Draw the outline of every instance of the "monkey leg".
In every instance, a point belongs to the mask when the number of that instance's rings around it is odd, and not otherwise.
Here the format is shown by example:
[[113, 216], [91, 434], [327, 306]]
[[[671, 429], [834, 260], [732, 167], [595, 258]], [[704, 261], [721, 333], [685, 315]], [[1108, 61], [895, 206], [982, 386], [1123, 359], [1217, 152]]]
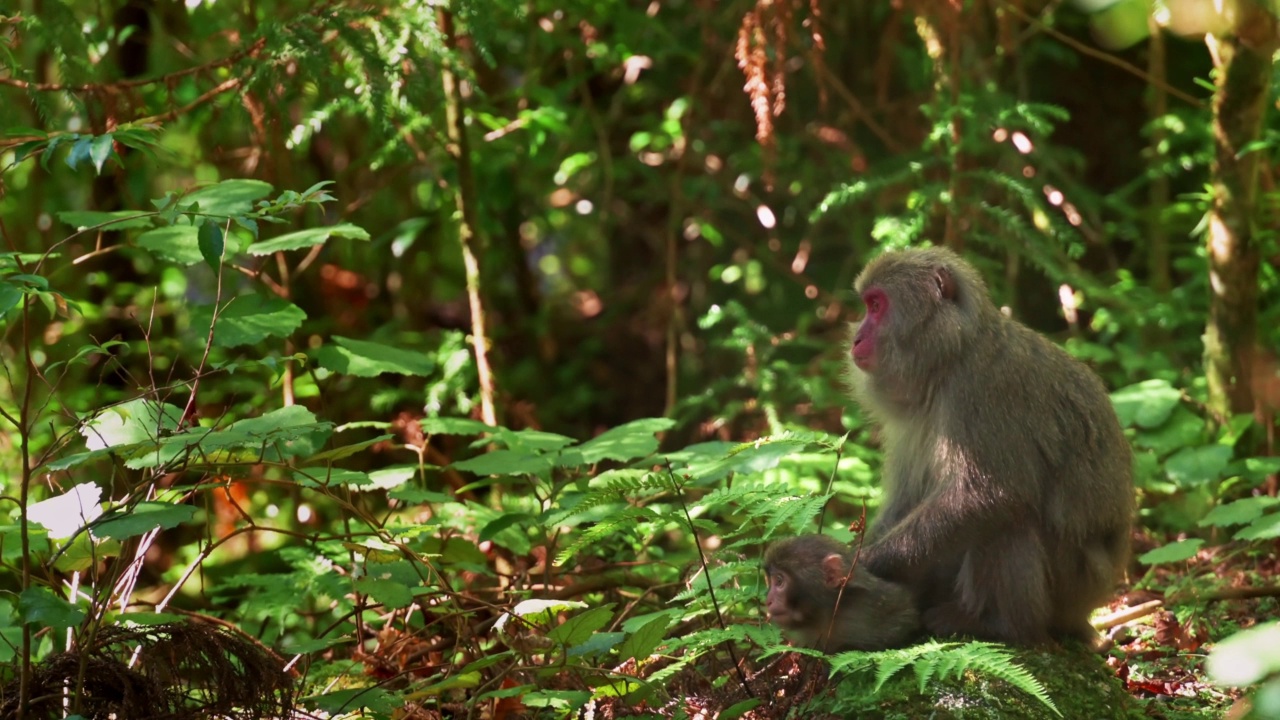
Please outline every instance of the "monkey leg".
[[1060, 549], [1054, 562], [1054, 576], [1056, 580], [1053, 595], [1055, 601], [1051, 633], [1058, 637], [1075, 637], [1094, 647], [1099, 647], [1101, 638], [1088, 621], [1088, 616], [1093, 610], [1106, 602], [1113, 592], [1119, 563], [1123, 561], [1123, 549], [1117, 551], [1117, 541], [1110, 536], [1101, 536], [1086, 543], [1083, 547], [1067, 547]]
[[955, 576], [952, 594], [924, 610], [923, 619], [926, 629], [934, 635], [961, 635], [1025, 645], [1046, 642], [1053, 610], [1050, 598], [1049, 570], [1043, 544], [1034, 531], [1025, 529], [1011, 533], [1002, 533], [999, 538], [972, 547], [966, 553]]

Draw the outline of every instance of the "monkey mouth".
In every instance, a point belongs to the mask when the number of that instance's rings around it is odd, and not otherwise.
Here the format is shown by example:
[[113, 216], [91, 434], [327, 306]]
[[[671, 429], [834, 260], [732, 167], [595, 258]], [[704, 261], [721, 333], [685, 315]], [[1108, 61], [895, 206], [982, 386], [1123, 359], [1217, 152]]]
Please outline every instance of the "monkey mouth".
[[855, 365], [860, 369], [868, 372], [872, 370], [874, 365], [873, 354], [868, 350], [866, 340], [855, 340], [851, 350], [852, 359]]

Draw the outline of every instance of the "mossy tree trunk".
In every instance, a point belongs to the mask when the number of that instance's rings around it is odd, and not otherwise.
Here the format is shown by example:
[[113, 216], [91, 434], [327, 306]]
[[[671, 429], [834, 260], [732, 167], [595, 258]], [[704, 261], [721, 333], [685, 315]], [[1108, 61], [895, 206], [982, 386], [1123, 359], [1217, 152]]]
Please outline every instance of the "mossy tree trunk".
[[1255, 236], [1258, 220], [1256, 200], [1258, 173], [1263, 150], [1249, 145], [1258, 140], [1271, 85], [1273, 55], [1277, 47], [1278, 22], [1268, 3], [1251, 0], [1240, 0], [1234, 27], [1228, 35], [1208, 37], [1217, 70], [1213, 110], [1215, 157], [1212, 169], [1213, 196], [1207, 235], [1211, 297], [1204, 341], [1209, 411], [1219, 419], [1254, 409], [1250, 370], [1255, 349], [1260, 252]]

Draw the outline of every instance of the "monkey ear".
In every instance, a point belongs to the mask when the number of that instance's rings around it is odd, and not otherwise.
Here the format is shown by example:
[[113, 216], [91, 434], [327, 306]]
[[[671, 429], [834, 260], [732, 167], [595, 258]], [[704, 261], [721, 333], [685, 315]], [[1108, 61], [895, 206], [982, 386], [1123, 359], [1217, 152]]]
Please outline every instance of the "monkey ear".
[[824, 557], [821, 563], [824, 584], [830, 588], [836, 588], [843, 584], [846, 576], [849, 571], [844, 558], [840, 554], [832, 553]]
[[955, 281], [950, 270], [944, 266], [938, 266], [934, 268], [934, 281], [938, 292], [941, 299], [948, 301], [955, 301], [957, 289]]

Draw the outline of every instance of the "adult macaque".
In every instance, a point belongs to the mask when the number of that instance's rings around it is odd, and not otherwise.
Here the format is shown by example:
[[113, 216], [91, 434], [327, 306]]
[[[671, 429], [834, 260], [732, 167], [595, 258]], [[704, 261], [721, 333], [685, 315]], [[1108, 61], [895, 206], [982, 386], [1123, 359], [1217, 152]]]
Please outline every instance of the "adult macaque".
[[1088, 613], [1106, 600], [1127, 557], [1133, 498], [1130, 451], [1102, 383], [1091, 371], [1037, 333], [1003, 315], [991, 301], [976, 269], [948, 249], [937, 248], [887, 253], [869, 263], [855, 282], [868, 311], [855, 331], [850, 354], [855, 398], [881, 424], [885, 453], [883, 473], [884, 500], [863, 551], [862, 563], [876, 575], [912, 588], [926, 629], [935, 635], [963, 635], [1022, 644], [1038, 643], [1052, 637], [1075, 636], [1096, 644], [1098, 637], [1087, 622]]
[[764, 563], [769, 585], [766, 606], [770, 619], [802, 645], [831, 652], [855, 649], [872, 650], [902, 645], [918, 632], [920, 623], [910, 591], [905, 587], [880, 579], [864, 569], [853, 567], [853, 549], [829, 537], [818, 535], [805, 535], [777, 542], [766, 551]]

